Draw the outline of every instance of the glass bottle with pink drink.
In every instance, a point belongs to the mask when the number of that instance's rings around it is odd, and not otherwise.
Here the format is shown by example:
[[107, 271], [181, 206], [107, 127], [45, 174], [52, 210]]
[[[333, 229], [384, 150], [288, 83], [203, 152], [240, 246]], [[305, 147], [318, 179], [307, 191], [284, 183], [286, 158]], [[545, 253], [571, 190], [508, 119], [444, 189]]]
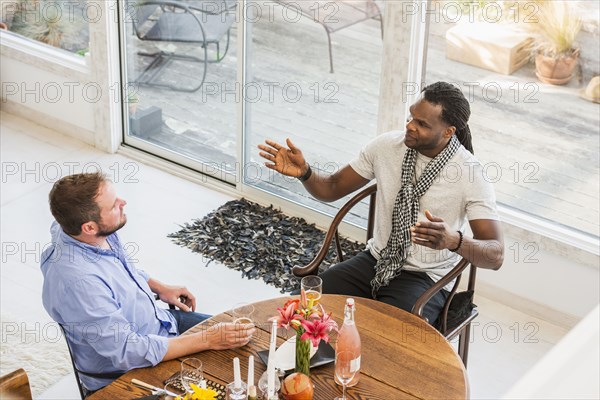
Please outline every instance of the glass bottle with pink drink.
[[[361, 341], [354, 318], [355, 306], [354, 298], [347, 298], [344, 313], [344, 322], [338, 333], [338, 338], [336, 348], [336, 352], [347, 351], [353, 352], [356, 356], [351, 363], [351, 369], [356, 372], [353, 379], [347, 385], [348, 388], [356, 385], [360, 376], [361, 352]], [[343, 385], [339, 381], [336, 375], [335, 382], [339, 385]]]

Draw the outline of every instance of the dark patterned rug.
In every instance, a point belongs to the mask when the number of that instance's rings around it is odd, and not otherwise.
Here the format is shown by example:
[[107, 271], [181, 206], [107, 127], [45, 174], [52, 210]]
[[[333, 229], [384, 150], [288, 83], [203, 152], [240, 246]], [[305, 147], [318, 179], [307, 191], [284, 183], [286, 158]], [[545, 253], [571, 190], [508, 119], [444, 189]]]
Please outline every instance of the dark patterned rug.
[[[297, 265], [303, 266], [308, 264], [320, 249], [325, 233], [303, 219], [286, 215], [270, 206], [266, 207], [242, 199], [228, 202], [202, 219], [197, 219], [182, 226], [180, 231], [167, 235], [178, 245], [189, 248], [194, 252], [200, 253], [210, 258], [209, 264], [212, 260], [216, 260], [231, 268], [242, 272], [242, 276], [251, 279], [262, 279], [267, 283], [280, 288], [283, 293], [299, 288], [299, 279], [292, 274], [291, 269]], [[364, 250], [366, 245], [341, 238], [341, 244], [346, 259]], [[337, 261], [333, 244], [320, 270], [324, 270]]]

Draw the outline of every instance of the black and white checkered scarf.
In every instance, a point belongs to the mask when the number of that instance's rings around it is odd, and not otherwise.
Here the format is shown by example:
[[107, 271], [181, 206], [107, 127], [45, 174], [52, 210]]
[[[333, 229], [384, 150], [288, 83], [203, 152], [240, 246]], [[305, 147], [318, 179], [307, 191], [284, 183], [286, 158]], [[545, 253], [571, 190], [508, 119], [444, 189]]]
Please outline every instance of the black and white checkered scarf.
[[378, 290], [383, 286], [387, 286], [389, 282], [400, 274], [408, 255], [411, 244], [411, 238], [410, 227], [416, 224], [419, 211], [419, 199], [429, 188], [442, 169], [453, 156], [461, 144], [454, 134], [447, 146], [433, 159], [427, 165], [418, 182], [414, 183], [417, 151], [413, 149], [408, 149], [405, 154], [402, 167], [401, 187], [395, 201], [392, 218], [392, 230], [386, 247], [381, 251], [380, 258], [375, 266], [376, 275], [371, 283], [373, 298], [376, 298]]

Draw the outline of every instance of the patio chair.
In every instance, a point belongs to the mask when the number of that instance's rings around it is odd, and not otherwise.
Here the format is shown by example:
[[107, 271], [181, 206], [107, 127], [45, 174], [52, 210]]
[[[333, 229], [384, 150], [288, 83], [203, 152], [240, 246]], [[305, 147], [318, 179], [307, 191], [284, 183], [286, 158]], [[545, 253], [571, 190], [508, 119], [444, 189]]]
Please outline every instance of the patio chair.
[[31, 400], [32, 396], [29, 379], [25, 370], [21, 368], [10, 373], [0, 377], [0, 399], [10, 399]]
[[[469, 277], [467, 291], [456, 293], [462, 274], [470, 264], [464, 257], [450, 272], [422, 294], [413, 307], [412, 313], [432, 324], [447, 340], [451, 340], [459, 336], [458, 353], [466, 368], [467, 364], [471, 323], [478, 315], [478, 310], [472, 302], [474, 291], [476, 275], [476, 266], [470, 265]], [[339, 211], [335, 216], [327, 232], [321, 248], [313, 260], [306, 267], [296, 266], [292, 269], [295, 276], [300, 276], [314, 275], [318, 273], [318, 268], [326, 257], [332, 241], [335, 237], [335, 245], [338, 261], [342, 263], [344, 259], [338, 232], [339, 225], [347, 213], [357, 204], [364, 199], [370, 196], [367, 232], [367, 241], [373, 236], [377, 184], [365, 188], [349, 200]], [[428, 321], [422, 314], [425, 306], [428, 301], [454, 279], [456, 280], [437, 321]]]
[[[137, 37], [143, 41], [189, 43], [197, 43], [203, 51], [204, 57], [200, 57], [161, 50], [153, 53], [137, 52], [138, 55], [152, 57], [151, 62], [133, 82], [142, 85], [160, 87], [185, 92], [195, 92], [202, 86], [206, 78], [208, 63], [220, 63], [227, 53], [230, 43], [230, 31], [235, 18], [232, 12], [236, 6], [235, 0], [140, 0], [135, 3], [135, 12], [132, 18], [133, 29]], [[175, 60], [200, 64], [203, 68], [201, 81], [197, 86], [189, 87], [167, 82], [158, 82], [158, 76], [165, 80], [169, 64]], [[217, 51], [215, 59], [209, 59], [208, 50], [209, 45], [213, 45]], [[226, 37], [225, 51], [221, 55], [221, 40]]]
[[320, 0], [308, 1], [286, 0], [273, 0], [278, 3], [323, 26], [327, 35], [330, 67], [330, 73], [334, 73], [332, 43], [331, 34], [358, 23], [366, 20], [373, 19], [379, 20], [382, 39], [384, 34], [383, 20], [380, 7], [375, 0]]

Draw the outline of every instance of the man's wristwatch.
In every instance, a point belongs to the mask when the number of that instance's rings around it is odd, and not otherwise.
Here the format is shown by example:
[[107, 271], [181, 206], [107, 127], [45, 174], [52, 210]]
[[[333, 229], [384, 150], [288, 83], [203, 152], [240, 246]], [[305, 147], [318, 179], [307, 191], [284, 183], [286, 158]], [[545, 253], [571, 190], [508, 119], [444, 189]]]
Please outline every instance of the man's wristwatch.
[[300, 182], [304, 182], [308, 180], [312, 174], [312, 170], [309, 164], [307, 169], [306, 173], [305, 173], [301, 176], [297, 177], [297, 180], [298, 178]]

